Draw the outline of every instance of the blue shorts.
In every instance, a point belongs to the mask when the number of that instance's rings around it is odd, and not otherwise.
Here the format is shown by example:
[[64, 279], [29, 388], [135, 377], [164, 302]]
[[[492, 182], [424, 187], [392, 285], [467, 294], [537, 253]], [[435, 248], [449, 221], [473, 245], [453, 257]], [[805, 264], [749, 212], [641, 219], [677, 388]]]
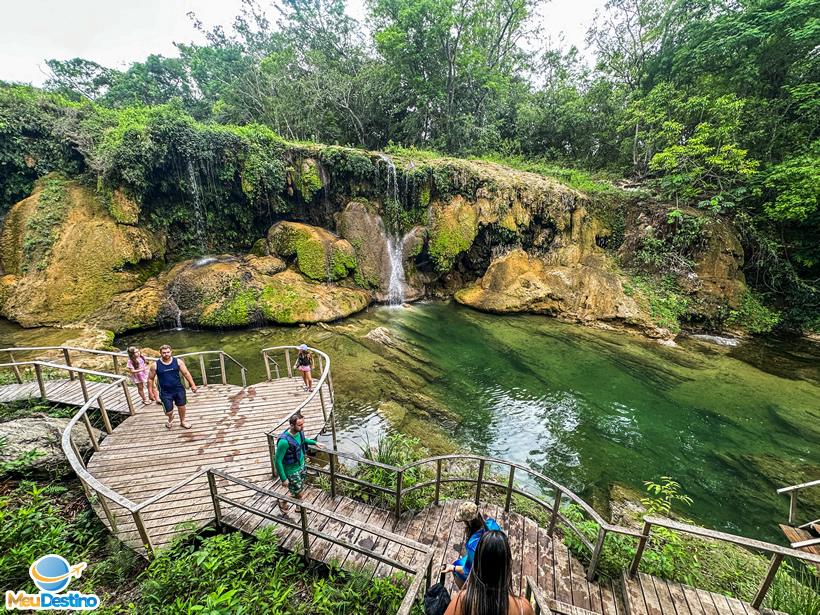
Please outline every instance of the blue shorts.
[[160, 393], [160, 398], [165, 413], [169, 413], [172, 412], [175, 403], [177, 407], [186, 405], [187, 401], [185, 390], [182, 386], [178, 388], [167, 392], [162, 390]]

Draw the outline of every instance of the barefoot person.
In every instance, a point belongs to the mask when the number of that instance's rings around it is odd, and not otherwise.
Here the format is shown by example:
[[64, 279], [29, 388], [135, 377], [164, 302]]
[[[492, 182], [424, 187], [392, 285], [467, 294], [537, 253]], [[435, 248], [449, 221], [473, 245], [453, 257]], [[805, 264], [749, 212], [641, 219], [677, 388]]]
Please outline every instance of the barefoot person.
[[[177, 407], [182, 427], [190, 430], [191, 424], [185, 420], [186, 416], [186, 394], [181, 378], [184, 377], [193, 392], [197, 393], [197, 387], [189, 371], [182, 360], [172, 356], [172, 351], [170, 345], [162, 345], [160, 349], [160, 358], [150, 366], [149, 375], [149, 387], [153, 394], [155, 399], [160, 399], [167, 418], [166, 428], [171, 429], [173, 425], [173, 413], [174, 403]], [[156, 381], [158, 379], [160, 391], [157, 398]]]
[[[304, 417], [298, 413], [289, 417], [289, 428], [280, 435], [277, 443], [275, 459], [277, 472], [284, 485], [288, 487], [291, 496], [297, 499], [302, 499], [306, 474], [306, 455], [308, 445], [319, 446], [316, 441], [305, 437], [304, 432]], [[286, 513], [289, 509], [289, 505], [280, 500], [279, 505], [282, 512]]]
[[145, 384], [148, 380], [149, 365], [146, 359], [138, 348], [132, 346], [127, 349], [128, 356], [127, 367], [132, 382], [137, 386], [139, 395], [142, 400], [143, 404], [147, 405], [150, 403], [147, 398], [154, 399], [152, 391], [148, 390], [148, 398], [146, 396], [145, 388]]
[[306, 344], [303, 344], [298, 347], [299, 352], [296, 361], [295, 366], [302, 374], [304, 385], [304, 389], [309, 392], [313, 390], [312, 381], [313, 356]]

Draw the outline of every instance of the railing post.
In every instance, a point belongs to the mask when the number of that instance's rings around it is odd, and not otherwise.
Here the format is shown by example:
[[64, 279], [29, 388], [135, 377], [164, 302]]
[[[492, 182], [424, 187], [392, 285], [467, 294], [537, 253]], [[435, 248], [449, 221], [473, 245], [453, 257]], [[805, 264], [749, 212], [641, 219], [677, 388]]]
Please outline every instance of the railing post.
[[331, 404], [335, 404], [335, 394], [332, 381], [331, 371], [329, 369], [328, 373], [327, 380], [329, 391]]
[[276, 446], [277, 444], [275, 436], [268, 432], [267, 436], [271, 466], [271, 473], [274, 480], [277, 478], [276, 461]]
[[118, 533], [116, 517], [112, 513], [108, 505], [105, 500], [105, 496], [93, 489], [93, 492], [103, 510], [105, 515], [109, 522], [111, 529], [112, 533], [116, 535]]
[[639, 541], [637, 549], [629, 570], [629, 576], [634, 577], [639, 568], [640, 562], [648, 540], [651, 527], [651, 524], [647, 521], [645, 521], [642, 532], [642, 535]]
[[[62, 348], [64, 359], [66, 366], [71, 367], [70, 355], [70, 351], [66, 348]], [[73, 371], [69, 370], [68, 369], [70, 381], [72, 381], [75, 379], [75, 375]]]
[[42, 374], [42, 367], [39, 363], [35, 363], [34, 367], [35, 369], [36, 377], [41, 397], [43, 401], [47, 401], [47, 396]]
[[505, 512], [509, 512], [510, 510], [512, 493], [513, 489], [515, 470], [515, 466], [511, 466], [508, 481], [506, 498], [505, 507]]
[[272, 378], [269, 361], [269, 356], [267, 351], [263, 351], [263, 360], [265, 367], [268, 382], [272, 380]]
[[131, 416], [135, 415], [135, 410], [132, 398], [131, 398], [127, 383], [124, 379], [121, 384], [122, 389], [125, 397], [128, 409]]
[[223, 352], [219, 352], [219, 360], [221, 377], [221, 381], [223, 385], [227, 385], [227, 379], [225, 367], [224, 354]]
[[434, 502], [437, 507], [439, 505], [440, 497], [440, 486], [442, 467], [442, 459], [438, 459], [437, 462], [436, 474], [435, 491]]
[[203, 387], [208, 385], [208, 381], [206, 368], [204, 355], [200, 354], [199, 357], [199, 362], [201, 374], [201, 379]]
[[221, 520], [222, 516], [220, 503], [218, 497], [217, 490], [217, 486], [215, 481], [215, 477], [211, 470], [208, 470], [207, 477], [215, 515], [215, 522], [217, 527], [221, 527]]
[[606, 529], [603, 527], [599, 527], [597, 540], [592, 554], [587, 573], [587, 580], [591, 581], [594, 579], [597, 566], [603, 547], [606, 535]]
[[426, 589], [429, 589], [432, 584], [432, 577], [433, 557], [432, 553], [428, 558], [428, 562], [426, 572]]
[[99, 451], [99, 445], [95, 436], [93, 428], [87, 415], [87, 411], [83, 413], [82, 417], [88, 433], [90, 439], [93, 447], [95, 451]]
[[556, 524], [558, 516], [562, 495], [561, 489], [556, 489], [556, 495], [554, 500], [553, 507], [548, 530], [548, 535], [552, 538]]
[[336, 456], [335, 451], [328, 451], [329, 458], [330, 474], [330, 487], [331, 497], [335, 500], [336, 494]]
[[119, 374], [119, 366], [118, 357], [115, 353], [115, 355], [112, 355], [114, 374]]
[[483, 458], [479, 462], [478, 480], [477, 481], [475, 496], [475, 502], [477, 506], [479, 504], [483, 478], [485, 464], [485, 460]]
[[23, 384], [23, 379], [21, 373], [16, 363], [13, 353], [9, 352], [9, 356], [11, 363], [15, 364], [13, 366], [13, 370], [18, 384]]
[[69, 435], [69, 442], [71, 446], [74, 453], [83, 469], [88, 469], [77, 446], [70, 434]]
[[285, 356], [287, 368], [288, 377], [293, 377], [292, 366], [290, 360], [290, 356], [289, 349], [285, 349]]
[[132, 511], [132, 516], [147, 553], [150, 558], [154, 553], [154, 547], [152, 543], [139, 511]]
[[337, 437], [335, 419], [335, 411], [331, 408], [330, 418], [333, 449], [336, 450], [337, 448]]
[[84, 372], [78, 372], [77, 374], [80, 384], [83, 396], [85, 402], [89, 402], [89, 398]]
[[310, 559], [310, 539], [307, 527], [307, 518], [306, 511], [304, 507], [300, 507], [300, 514], [302, 530], [304, 555], [307, 564]]
[[397, 523], [401, 513], [401, 500], [403, 484], [403, 471], [399, 470], [397, 473], [396, 491], [395, 498], [395, 514]]
[[761, 605], [775, 577], [777, 571], [784, 557], [782, 554], [774, 553], [772, 557], [766, 576], [751, 603], [751, 605], [754, 609], [758, 609]]
[[113, 430], [106, 410], [101, 394], [97, 398], [97, 402], [103, 421], [104, 426], [106, 433], [110, 435]]
[[789, 525], [793, 525], [795, 521], [797, 514], [797, 490], [795, 490], [790, 493], [790, 500], [789, 517], [788, 521]]
[[324, 421], [327, 422], [328, 414], [327, 415], [327, 410], [325, 405], [324, 396], [321, 388], [320, 386], [319, 391], [320, 402], [323, 414]]
[[240, 374], [242, 382], [242, 386], [244, 388], [242, 389], [247, 388], [247, 383], [246, 370], [243, 366], [240, 369]]

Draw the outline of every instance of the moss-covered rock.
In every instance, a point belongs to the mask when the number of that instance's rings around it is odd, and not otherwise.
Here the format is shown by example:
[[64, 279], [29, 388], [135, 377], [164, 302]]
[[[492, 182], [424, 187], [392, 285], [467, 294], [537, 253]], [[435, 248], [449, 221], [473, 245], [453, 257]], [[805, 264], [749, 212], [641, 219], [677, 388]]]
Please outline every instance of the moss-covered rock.
[[270, 228], [268, 235], [268, 243], [271, 253], [287, 258], [294, 257], [299, 270], [308, 277], [315, 280], [334, 281], [345, 278], [357, 268], [355, 251], [352, 245], [347, 241], [322, 228], [294, 222], [280, 222]]
[[337, 217], [336, 222], [339, 234], [350, 243], [354, 250], [357, 266], [354, 275], [354, 279], [357, 284], [365, 288], [378, 289], [389, 276], [389, 263], [386, 258], [386, 237], [384, 225], [380, 216], [369, 204], [361, 201], [351, 201]]
[[[49, 248], [33, 252], [26, 249], [27, 232], [19, 233], [43, 218], [38, 213], [43, 192], [49, 190], [49, 185], [42, 185], [28, 198], [15, 205], [4, 222], [2, 236], [2, 258], [4, 271], [15, 278], [6, 278], [2, 314], [26, 326], [70, 323], [80, 321], [111, 301], [114, 296], [132, 291], [145, 281], [145, 269], [164, 257], [165, 241], [161, 234], [149, 232], [141, 228], [119, 224], [112, 218], [102, 201], [92, 190], [76, 182], [64, 180], [59, 188], [60, 202], [48, 205], [64, 210], [64, 214], [49, 231]], [[32, 254], [38, 254], [36, 263], [30, 260]]]
[[114, 189], [110, 196], [109, 211], [116, 221], [121, 224], [138, 225], [140, 208], [138, 203], [127, 196], [123, 190], [119, 189]]
[[323, 178], [323, 171], [319, 162], [312, 158], [306, 158], [299, 161], [289, 169], [289, 177], [294, 190], [300, 195], [303, 202], [310, 203], [316, 193], [323, 189], [325, 182]]
[[457, 256], [469, 249], [478, 234], [478, 213], [476, 207], [464, 201], [463, 197], [455, 197], [450, 203], [433, 207], [432, 220], [430, 229], [429, 252], [439, 271], [445, 271], [451, 268]]

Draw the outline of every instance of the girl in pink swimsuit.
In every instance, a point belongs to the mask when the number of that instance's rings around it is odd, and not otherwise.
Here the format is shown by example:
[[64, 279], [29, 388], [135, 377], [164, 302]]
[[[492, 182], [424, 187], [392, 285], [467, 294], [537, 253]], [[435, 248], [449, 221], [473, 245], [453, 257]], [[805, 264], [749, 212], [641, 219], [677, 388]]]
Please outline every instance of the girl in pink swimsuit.
[[301, 373], [304, 384], [304, 390], [309, 391], [313, 391], [312, 380], [313, 356], [309, 350], [307, 345], [303, 344], [298, 347], [299, 351], [295, 366]]
[[128, 354], [129, 358], [127, 362], [127, 367], [132, 382], [137, 386], [139, 395], [145, 405], [150, 403], [145, 394], [145, 384], [148, 378], [149, 364], [138, 348], [132, 346], [128, 348]]

